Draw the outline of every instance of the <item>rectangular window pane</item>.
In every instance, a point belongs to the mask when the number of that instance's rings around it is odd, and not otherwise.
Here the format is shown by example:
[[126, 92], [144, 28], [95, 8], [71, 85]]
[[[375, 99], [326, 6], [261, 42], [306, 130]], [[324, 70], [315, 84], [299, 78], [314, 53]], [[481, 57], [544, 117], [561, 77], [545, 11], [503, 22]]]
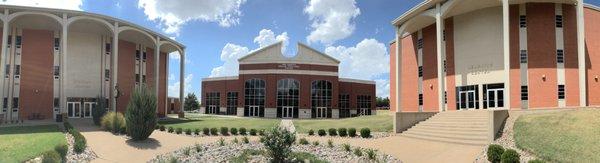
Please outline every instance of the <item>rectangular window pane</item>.
[[15, 75], [20, 75], [20, 65], [15, 65]]
[[527, 63], [527, 50], [520, 50], [520, 63]]
[[521, 29], [522, 28], [523, 28], [527, 27], [526, 22], [526, 16], [524, 15], [520, 15], [519, 20]]
[[564, 50], [560, 49], [557, 49], [557, 54], [556, 52], [557, 56], [557, 62], [560, 63], [564, 63]]
[[562, 28], [563, 26], [563, 19], [562, 15], [556, 15], [556, 27], [558, 28]]

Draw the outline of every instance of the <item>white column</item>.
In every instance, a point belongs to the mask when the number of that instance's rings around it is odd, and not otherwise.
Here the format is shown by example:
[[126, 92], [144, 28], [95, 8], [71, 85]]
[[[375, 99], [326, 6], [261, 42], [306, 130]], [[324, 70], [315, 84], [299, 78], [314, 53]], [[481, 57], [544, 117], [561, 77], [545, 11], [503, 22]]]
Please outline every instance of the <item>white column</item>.
[[182, 51], [180, 53], [180, 93], [179, 97], [180, 99], [180, 113], [183, 113], [185, 98], [184, 100], [185, 77], [185, 51], [183, 48]]
[[444, 96], [444, 79], [443, 70], [444, 72], [443, 65], [443, 61], [444, 59], [442, 53], [443, 52], [442, 45], [443, 38], [442, 34], [444, 25], [443, 24], [441, 9], [441, 4], [437, 2], [436, 7], [436, 12], [435, 16], [436, 20], [436, 38], [437, 62], [437, 66], [438, 88], [438, 103], [439, 111], [445, 111]]
[[112, 90], [111, 97], [111, 109], [116, 112], [117, 106], [116, 99], [117, 101], [115, 89], [117, 85], [118, 73], [118, 42], [119, 30], [119, 26], [118, 21], [114, 23], [113, 31], [112, 52], [112, 67], [111, 71], [112, 75], [111, 86], [110, 90]]
[[158, 102], [160, 100], [159, 95], [160, 81], [159, 76], [160, 78], [159, 72], [160, 74], [160, 67], [159, 69], [160, 63], [159, 65], [160, 59], [160, 37], [156, 36], [155, 52], [154, 56], [155, 60], [155, 92], [157, 104], [156, 110], [158, 114], [158, 107], [159, 109]]
[[402, 85], [401, 78], [402, 72], [401, 74], [402, 68], [402, 57], [401, 52], [402, 48], [401, 47], [402, 42], [401, 44], [402, 31], [397, 27], [396, 28], [396, 46], [395, 69], [396, 72], [395, 77], [396, 85], [395, 89], [396, 93], [395, 99], [396, 103], [396, 112], [401, 112], [401, 103], [402, 105], [401, 98], [401, 87]]
[[585, 37], [584, 14], [584, 5], [583, 0], [579, 0], [577, 3], [576, 7], [577, 25], [577, 34], [578, 56], [578, 66], [579, 84], [579, 88], [580, 106], [583, 107], [587, 106], [587, 99], [586, 95], [587, 91], [587, 87], [586, 66], [585, 43]]
[[[5, 72], [7, 49], [8, 33], [9, 23], [7, 22], [7, 18], [9, 14], [9, 11], [10, 10], [6, 9], [4, 10], [3, 21], [2, 38], [0, 60], [0, 88], [4, 88], [2, 89], [0, 91], [0, 109], [3, 109], [1, 108], [4, 104], [3, 103], [4, 94], [5, 90], [4, 89]], [[8, 111], [11, 112], [10, 109], [7, 108]]]
[[62, 31], [61, 36], [61, 52], [60, 56], [61, 58], [60, 69], [61, 73], [60, 82], [60, 104], [59, 104], [62, 113], [67, 112], [67, 108], [66, 102], [67, 104], [67, 99], [65, 90], [67, 86], [66, 84], [68, 76], [67, 74], [67, 70], [68, 62], [67, 64], [68, 52], [68, 26], [66, 26], [67, 19], [67, 15], [65, 12], [62, 17], [63, 19]]
[[505, 75], [504, 92], [504, 104], [505, 108], [509, 109], [511, 108], [510, 103], [510, 53], [509, 26], [509, 5], [508, 0], [502, 0], [503, 14], [503, 41], [504, 71]]

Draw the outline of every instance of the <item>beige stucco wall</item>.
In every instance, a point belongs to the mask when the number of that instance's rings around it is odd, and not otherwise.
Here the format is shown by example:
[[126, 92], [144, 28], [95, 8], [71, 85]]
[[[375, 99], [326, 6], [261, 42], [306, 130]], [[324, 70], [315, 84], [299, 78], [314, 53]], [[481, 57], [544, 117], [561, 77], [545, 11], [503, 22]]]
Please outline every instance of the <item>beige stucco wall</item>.
[[297, 116], [301, 119], [310, 119], [311, 117], [311, 109], [299, 109], [299, 116]]
[[68, 39], [68, 53], [66, 75], [67, 73], [66, 88], [65, 92], [67, 97], [95, 97], [100, 95], [102, 78], [101, 77], [101, 44], [101, 36], [97, 34], [73, 32], [69, 32]]
[[504, 83], [503, 72], [502, 15], [502, 7], [492, 7], [483, 9], [465, 14], [459, 15], [454, 17], [454, 45], [456, 81], [456, 86], [471, 85], [489, 83]]

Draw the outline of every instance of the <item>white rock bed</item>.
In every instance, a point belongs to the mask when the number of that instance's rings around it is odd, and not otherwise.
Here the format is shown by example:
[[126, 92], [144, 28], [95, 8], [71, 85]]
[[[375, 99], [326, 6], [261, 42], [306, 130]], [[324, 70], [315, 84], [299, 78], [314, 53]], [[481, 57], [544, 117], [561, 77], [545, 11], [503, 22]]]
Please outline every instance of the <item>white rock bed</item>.
[[[234, 144], [227, 142], [225, 146], [221, 146], [217, 143], [204, 144], [200, 145], [202, 150], [199, 152], [196, 151], [195, 146], [186, 147], [170, 153], [159, 155], [155, 158], [147, 162], [154, 163], [167, 162], [175, 157], [180, 162], [186, 163], [197, 162], [227, 162], [232, 158], [241, 155], [245, 149], [265, 150], [263, 145], [256, 142], [252, 142], [247, 144], [237, 143], [239, 144]], [[334, 163], [361, 162], [373, 162], [373, 160], [369, 160], [364, 152], [362, 157], [357, 157], [351, 152], [344, 151], [341, 146], [335, 146], [330, 148], [325, 145], [316, 146], [312, 145], [300, 145], [296, 144], [292, 146], [292, 151], [297, 152], [308, 152], [323, 160]], [[376, 157], [379, 162], [401, 162], [401, 161], [388, 155], [376, 152]], [[248, 162], [253, 163], [259, 163], [268, 162], [268, 160], [265, 156], [259, 155], [250, 156]], [[189, 155], [185, 155], [185, 151], [189, 149]]]
[[67, 161], [65, 162], [74, 163], [85, 162], [89, 162], [94, 159], [97, 158], [97, 155], [88, 147], [87, 146], [83, 153], [78, 154], [74, 152], [74, 139], [72, 135], [68, 133], [65, 133], [68, 144], [68, 150], [66, 158]]

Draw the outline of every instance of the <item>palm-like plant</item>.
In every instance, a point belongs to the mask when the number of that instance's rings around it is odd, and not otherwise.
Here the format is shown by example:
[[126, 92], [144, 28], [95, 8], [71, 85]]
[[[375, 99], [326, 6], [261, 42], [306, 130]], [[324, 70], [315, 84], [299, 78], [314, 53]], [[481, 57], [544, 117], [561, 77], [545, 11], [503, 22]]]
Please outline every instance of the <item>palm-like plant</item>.
[[151, 135], [154, 130], [155, 125], [157, 125], [157, 117], [156, 110], [157, 102], [156, 97], [143, 83], [139, 88], [135, 89], [128, 104], [125, 117], [126, 117], [127, 131], [128, 135], [134, 140], [145, 140]]

